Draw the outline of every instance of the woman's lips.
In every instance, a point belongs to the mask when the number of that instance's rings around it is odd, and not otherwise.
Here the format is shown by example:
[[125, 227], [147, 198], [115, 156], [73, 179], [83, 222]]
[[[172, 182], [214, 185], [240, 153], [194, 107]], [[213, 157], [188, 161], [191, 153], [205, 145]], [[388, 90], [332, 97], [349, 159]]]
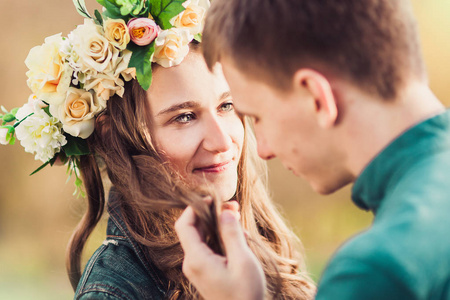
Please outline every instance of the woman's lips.
[[218, 173], [223, 171], [227, 169], [231, 164], [232, 160], [231, 160], [217, 164], [210, 165], [203, 167], [195, 168], [194, 171], [195, 172], [214, 173]]

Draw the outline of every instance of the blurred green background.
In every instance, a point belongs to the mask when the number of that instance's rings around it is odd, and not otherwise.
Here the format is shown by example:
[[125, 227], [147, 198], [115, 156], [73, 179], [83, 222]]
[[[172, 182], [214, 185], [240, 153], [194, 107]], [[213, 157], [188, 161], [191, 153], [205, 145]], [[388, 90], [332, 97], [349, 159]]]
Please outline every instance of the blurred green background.
[[[47, 168], [35, 175], [27, 176], [41, 164], [17, 144], [13, 146], [0, 146], [0, 299], [72, 299], [73, 293], [65, 272], [64, 256], [67, 242], [73, 229], [83, 213], [83, 200], [72, 196], [74, 186], [72, 181], [66, 184], [65, 167]], [[339, 245], [355, 233], [369, 226], [372, 219], [371, 214], [356, 209], [350, 201], [350, 186], [330, 196], [317, 196], [305, 182], [283, 169], [278, 160], [270, 161], [270, 185], [275, 199], [282, 209], [286, 217], [304, 243], [309, 269], [317, 280], [327, 261]], [[0, 25], [3, 37], [0, 42], [0, 86], [0, 103], [10, 109], [24, 104], [30, 92], [26, 84], [24, 60], [32, 47], [43, 43], [45, 37], [61, 32], [66, 36], [77, 25], [82, 23], [82, 17], [77, 14], [71, 0], [47, 0], [43, 1], [27, 0], [0, 0]], [[450, 0], [414, 0], [413, 4], [418, 23], [431, 86], [439, 98], [448, 106], [450, 94]], [[86, 255], [88, 257], [104, 238], [104, 224], [94, 234], [89, 243]], [[94, 0], [86, 0], [90, 12], [99, 7]]]

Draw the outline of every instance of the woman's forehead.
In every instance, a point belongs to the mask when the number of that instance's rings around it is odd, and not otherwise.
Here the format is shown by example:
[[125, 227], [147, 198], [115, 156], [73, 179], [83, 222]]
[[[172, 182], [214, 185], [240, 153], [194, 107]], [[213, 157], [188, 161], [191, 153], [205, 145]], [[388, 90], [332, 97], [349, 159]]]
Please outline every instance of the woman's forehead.
[[152, 84], [148, 92], [150, 103], [155, 110], [161, 109], [181, 102], [190, 101], [196, 101], [200, 102], [211, 101], [219, 101], [222, 95], [230, 90], [219, 66], [215, 67], [212, 73], [209, 71], [200, 53], [195, 53], [189, 54], [187, 58], [179, 66], [168, 68], [158, 68], [154, 73]]

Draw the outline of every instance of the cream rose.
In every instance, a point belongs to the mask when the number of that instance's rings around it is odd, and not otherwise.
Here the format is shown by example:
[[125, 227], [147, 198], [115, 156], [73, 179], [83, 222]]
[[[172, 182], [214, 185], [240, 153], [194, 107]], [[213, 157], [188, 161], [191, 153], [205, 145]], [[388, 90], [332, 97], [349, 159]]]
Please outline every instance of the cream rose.
[[72, 45], [71, 59], [76, 66], [76, 69], [84, 73], [100, 72], [104, 72], [107, 68], [111, 68], [111, 64], [114, 56], [117, 57], [120, 50], [113, 46], [104, 35], [102, 26], [96, 25], [92, 19], [85, 19], [84, 24], [79, 26], [68, 35], [69, 39]]
[[95, 116], [103, 110], [105, 109], [106, 102], [100, 102], [97, 97], [90, 92], [73, 88], [69, 88], [65, 102], [61, 105], [57, 106], [50, 106], [50, 113], [54, 116], [58, 117], [63, 125], [63, 130], [73, 136], [85, 139], [91, 135], [94, 130]]
[[188, 45], [193, 38], [193, 36], [187, 29], [181, 28], [170, 28], [172, 29], [162, 31], [156, 40], [155, 45], [155, 52], [152, 61], [157, 63], [164, 67], [171, 67], [180, 63], [189, 52], [189, 47]]
[[137, 45], [142, 46], [149, 45], [158, 35], [160, 31], [159, 27], [154, 20], [147, 18], [137, 18], [131, 19], [128, 23], [128, 27], [130, 31], [131, 40]]
[[28, 78], [27, 84], [36, 96], [48, 103], [54, 104], [58, 104], [64, 101], [66, 91], [69, 87], [73, 71], [67, 63], [65, 63], [64, 54], [60, 51], [62, 40], [61, 34], [57, 34], [46, 38], [44, 44], [31, 49], [25, 61], [25, 63], [29, 70], [26, 74]]
[[175, 17], [170, 20], [171, 24], [178, 28], [187, 28], [193, 36], [203, 31], [204, 23], [206, 12], [210, 6], [210, 0], [188, 0], [183, 3], [185, 10]]
[[116, 19], [106, 19], [103, 25], [105, 36], [110, 42], [114, 46], [119, 49], [122, 50], [126, 49], [127, 45], [130, 41], [130, 37], [128, 27], [122, 19], [114, 20]]
[[[99, 100], [105, 101], [115, 94], [117, 94], [122, 97], [124, 92], [124, 81], [120, 78], [120, 74], [127, 82], [135, 77], [135, 68], [128, 68], [128, 65], [131, 58], [132, 52], [128, 50], [122, 51], [120, 56], [114, 59], [115, 62], [113, 68], [106, 73], [102, 73], [94, 74], [89, 76], [84, 80], [85, 84], [84, 89], [87, 90], [94, 90]], [[104, 106], [106, 107], [106, 103]]]

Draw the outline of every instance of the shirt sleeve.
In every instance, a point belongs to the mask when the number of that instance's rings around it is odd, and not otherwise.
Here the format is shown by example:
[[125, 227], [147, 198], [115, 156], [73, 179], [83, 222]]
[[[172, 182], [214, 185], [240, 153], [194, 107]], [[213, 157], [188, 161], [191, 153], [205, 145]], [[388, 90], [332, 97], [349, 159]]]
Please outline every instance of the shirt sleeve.
[[329, 300], [333, 299], [346, 300], [380, 300], [417, 299], [414, 295], [401, 279], [396, 277], [394, 273], [374, 265], [354, 259], [344, 258], [333, 260], [325, 271], [320, 282], [317, 294], [315, 300]]

